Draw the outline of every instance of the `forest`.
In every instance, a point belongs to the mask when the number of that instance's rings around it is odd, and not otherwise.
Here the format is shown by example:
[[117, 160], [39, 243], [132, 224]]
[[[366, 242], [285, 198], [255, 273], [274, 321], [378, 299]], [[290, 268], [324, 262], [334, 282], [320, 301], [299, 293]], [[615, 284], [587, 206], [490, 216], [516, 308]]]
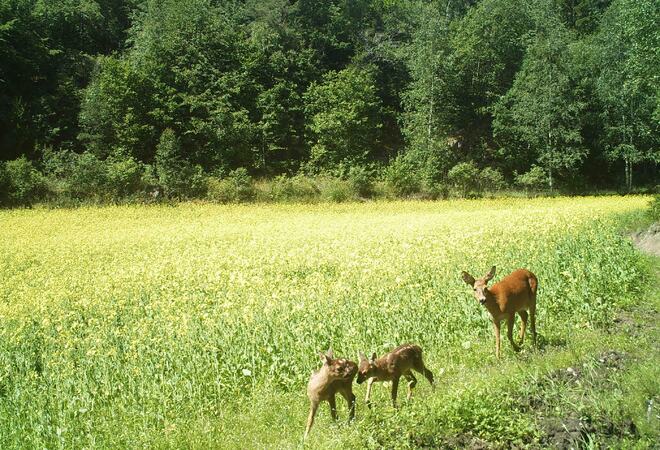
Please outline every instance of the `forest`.
[[536, 189], [574, 193], [608, 190], [628, 191], [657, 186], [660, 157], [660, 3], [654, 0], [186, 0], [0, 0], [0, 204], [10, 206], [59, 201], [68, 202], [203, 198], [229, 201], [255, 198], [255, 184], [267, 183], [271, 200], [320, 189], [318, 179], [334, 190], [329, 198], [378, 195], [440, 197], [477, 195], [502, 189]]

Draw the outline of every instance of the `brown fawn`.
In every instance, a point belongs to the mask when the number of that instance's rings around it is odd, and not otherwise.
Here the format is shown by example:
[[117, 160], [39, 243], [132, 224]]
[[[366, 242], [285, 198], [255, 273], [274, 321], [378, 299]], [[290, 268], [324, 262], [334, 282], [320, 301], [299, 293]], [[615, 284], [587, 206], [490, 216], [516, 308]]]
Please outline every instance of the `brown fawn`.
[[412, 372], [414, 370], [425, 376], [434, 388], [434, 378], [432, 372], [425, 367], [422, 357], [422, 350], [419, 346], [411, 344], [405, 344], [396, 348], [382, 357], [377, 359], [377, 355], [374, 353], [369, 360], [362, 351], [359, 354], [360, 362], [359, 362], [357, 383], [360, 384], [367, 380], [366, 404], [370, 404], [370, 399], [372, 384], [377, 381], [392, 381], [391, 394], [392, 404], [396, 409], [396, 403], [399, 380], [402, 375], [408, 380], [408, 391], [407, 398], [409, 401], [412, 395], [412, 390], [418, 382]]
[[333, 420], [337, 420], [335, 395], [338, 391], [348, 402], [349, 410], [349, 421], [353, 420], [355, 412], [355, 396], [352, 391], [352, 384], [358, 369], [356, 363], [345, 359], [333, 359], [333, 353], [331, 349], [325, 354], [321, 353], [320, 356], [323, 363], [322, 367], [317, 371], [313, 372], [308, 383], [307, 389], [307, 393], [310, 400], [310, 410], [304, 435], [304, 439], [307, 437], [312, 426], [320, 402], [324, 401], [328, 401], [330, 405], [331, 415]]
[[513, 339], [513, 327], [516, 312], [520, 317], [522, 322], [520, 333], [521, 344], [523, 344], [527, 322], [529, 315], [531, 332], [534, 346], [536, 345], [536, 328], [535, 324], [536, 298], [538, 283], [537, 277], [530, 271], [523, 269], [516, 270], [489, 288], [487, 284], [495, 275], [496, 268], [494, 265], [484, 277], [476, 279], [466, 272], [462, 271], [462, 279], [473, 288], [475, 298], [487, 309], [492, 316], [496, 341], [496, 357], [500, 358], [500, 325], [502, 320], [507, 320], [507, 335], [510, 342], [515, 351], [520, 351]]

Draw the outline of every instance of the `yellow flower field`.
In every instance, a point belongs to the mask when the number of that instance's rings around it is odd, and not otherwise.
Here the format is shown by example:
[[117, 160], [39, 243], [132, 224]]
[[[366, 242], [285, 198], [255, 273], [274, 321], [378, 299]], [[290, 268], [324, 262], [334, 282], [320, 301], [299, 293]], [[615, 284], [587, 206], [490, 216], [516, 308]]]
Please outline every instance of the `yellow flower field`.
[[[600, 327], [610, 319], [613, 309], [634, 295], [639, 274], [634, 250], [617, 229], [617, 217], [643, 210], [649, 199], [631, 196], [434, 202], [381, 202], [358, 204], [216, 206], [203, 204], [0, 211], [0, 447], [69, 448], [94, 447], [179, 446], [174, 436], [182, 430], [222, 430], [230, 412], [253, 394], [266, 388], [283, 398], [300, 393], [294, 420], [281, 425], [278, 436], [301, 432], [306, 409], [303, 391], [310, 371], [318, 366], [317, 352], [332, 347], [336, 353], [354, 358], [358, 350], [382, 352], [407, 340], [421, 344], [431, 368], [450, 370], [471, 352], [489, 362], [495, 353], [488, 319], [460, 278], [460, 270], [483, 275], [492, 264], [498, 267], [496, 280], [520, 266], [532, 270], [539, 277], [538, 328], [548, 343], [579, 328]], [[513, 352], [503, 340], [503, 353]]]

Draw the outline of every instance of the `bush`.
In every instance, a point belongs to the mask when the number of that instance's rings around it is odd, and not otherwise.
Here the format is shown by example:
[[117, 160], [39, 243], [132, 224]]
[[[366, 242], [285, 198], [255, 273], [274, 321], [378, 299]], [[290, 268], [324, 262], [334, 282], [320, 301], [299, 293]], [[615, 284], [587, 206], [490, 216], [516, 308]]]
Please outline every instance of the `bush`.
[[46, 184], [43, 176], [25, 156], [23, 156], [15, 160], [6, 162], [0, 166], [4, 166], [0, 172], [0, 189], [2, 189], [4, 194], [0, 194], [0, 199], [5, 204], [9, 206], [23, 206], [30, 205], [43, 198], [46, 193]]
[[389, 190], [396, 196], [407, 196], [420, 191], [420, 182], [419, 177], [412, 164], [407, 161], [403, 155], [399, 155], [386, 167], [384, 175], [384, 180]]
[[653, 222], [660, 222], [660, 194], [656, 194], [650, 204], [649, 210], [647, 212], [648, 215]]
[[207, 196], [209, 199], [223, 203], [238, 202], [243, 202], [252, 200], [255, 196], [255, 186], [252, 178], [244, 168], [239, 168], [231, 172], [225, 179], [210, 178], [208, 182], [208, 189]]
[[505, 187], [505, 181], [503, 176], [499, 170], [487, 167], [480, 172], [479, 177], [479, 182], [481, 190], [484, 191], [497, 192]]
[[174, 132], [170, 129], [166, 129], [162, 134], [156, 150], [155, 159], [155, 173], [159, 184], [167, 198], [175, 198], [182, 199], [200, 197], [204, 195], [208, 187], [207, 180], [200, 165], [193, 165], [183, 160], [180, 154], [180, 146], [179, 141]]
[[107, 188], [109, 193], [113, 199], [117, 200], [142, 192], [144, 187], [142, 180], [144, 170], [143, 166], [132, 157], [124, 155], [118, 154], [110, 157], [106, 160], [107, 182]]
[[356, 165], [349, 168], [346, 178], [354, 192], [361, 197], [368, 197], [372, 196], [374, 187], [373, 182], [374, 178], [372, 170], [362, 165]]
[[94, 198], [98, 199], [107, 195], [107, 175], [105, 163], [90, 152], [85, 152], [81, 154], [71, 153], [71, 170], [65, 180], [66, 191], [71, 198], [82, 200]]
[[309, 178], [302, 175], [297, 175], [293, 177], [288, 177], [285, 175], [280, 175], [274, 179], [270, 187], [270, 199], [277, 201], [295, 201], [308, 202], [318, 198], [320, 192], [317, 186]]
[[342, 180], [338, 178], [331, 177], [322, 179], [320, 189], [322, 198], [334, 202], [341, 203], [352, 199], [355, 197], [356, 193], [351, 183], [346, 180]]
[[518, 175], [515, 176], [515, 183], [519, 186], [524, 188], [527, 190], [535, 190], [544, 188], [548, 182], [548, 177], [545, 171], [541, 167], [537, 166], [532, 166], [530, 170], [524, 174]]
[[450, 184], [456, 191], [462, 197], [474, 196], [481, 191], [479, 176], [479, 170], [472, 161], [457, 164], [447, 173], [447, 179]]

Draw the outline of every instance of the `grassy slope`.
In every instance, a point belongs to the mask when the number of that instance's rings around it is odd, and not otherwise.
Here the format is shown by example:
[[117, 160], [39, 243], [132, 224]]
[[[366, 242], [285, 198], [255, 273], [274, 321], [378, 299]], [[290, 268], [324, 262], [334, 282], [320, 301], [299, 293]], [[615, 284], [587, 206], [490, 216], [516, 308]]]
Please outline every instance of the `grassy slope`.
[[[525, 243], [499, 258], [507, 265], [540, 251], [558, 254], [529, 260], [546, 284], [540, 300], [547, 310], [539, 324], [541, 348], [534, 352], [527, 344], [520, 354], [513, 354], [504, 342], [504, 359], [495, 362], [490, 328], [478, 308], [459, 306], [470, 294], [454, 278], [455, 265], [476, 251], [472, 246], [456, 254], [441, 251], [414, 236], [437, 237], [452, 230], [433, 227], [438, 217], [447, 215], [473, 223], [464, 236], [450, 236], [448, 247], [468, 245], [487, 236], [497, 241], [467, 269], [483, 266], [503, 243], [497, 240], [506, 224], [483, 236], [480, 211], [488, 207], [495, 216], [513, 206], [505, 203], [462, 202], [455, 213], [456, 204], [385, 204], [355, 215], [354, 207], [313, 208], [291, 236], [286, 236], [287, 224], [265, 220], [269, 215], [284, 219], [298, 207], [212, 209], [238, 215], [222, 216], [230, 230], [220, 242], [212, 223], [195, 207], [175, 211], [172, 218], [158, 209], [121, 208], [62, 212], [13, 212], [0, 217], [3, 226], [25, 226], [1, 243], [5, 251], [0, 272], [4, 273], [0, 310], [4, 342], [0, 354], [8, 364], [0, 376], [0, 446], [120, 446], [273, 448], [298, 447], [308, 406], [303, 391], [308, 370], [293, 372], [290, 383], [282, 376], [271, 385], [265, 377], [220, 389], [217, 394], [203, 390], [218, 379], [211, 366], [196, 369], [197, 345], [212, 341], [187, 322], [196, 315], [213, 314], [213, 310], [198, 310], [191, 304], [157, 303], [175, 318], [160, 316], [139, 298], [133, 306], [132, 291], [173, 295], [182, 292], [202, 304], [212, 294], [194, 291], [199, 276], [224, 260], [187, 243], [194, 239], [213, 250], [250, 246], [250, 241], [241, 241], [242, 229], [276, 234], [278, 241], [266, 241], [276, 255], [298, 238], [308, 253], [290, 254], [286, 264], [273, 259], [272, 284], [287, 273], [282, 283], [296, 287], [325, 283], [316, 295], [336, 301], [337, 290], [345, 293], [343, 265], [347, 255], [356, 255], [359, 265], [382, 271], [364, 287], [348, 283], [356, 298], [380, 290], [388, 296], [370, 298], [365, 308], [351, 311], [354, 331], [354, 343], [331, 341], [342, 352], [392, 340], [397, 330], [384, 329], [385, 339], [370, 335], [363, 322], [388, 312], [381, 302], [391, 296], [411, 309], [429, 289], [437, 294], [421, 321], [401, 313], [400, 326], [419, 324], [419, 328], [401, 335], [425, 344], [428, 362], [440, 382], [434, 394], [421, 379], [413, 402], [394, 412], [387, 404], [387, 390], [379, 385], [375, 390], [376, 407], [369, 412], [360, 401], [356, 424], [330, 424], [327, 406], [323, 408], [308, 443], [309, 447], [509, 447], [513, 444], [538, 447], [584, 444], [651, 446], [657, 441], [657, 409], [647, 414], [647, 400], [658, 402], [658, 330], [657, 261], [635, 257], [610, 231], [613, 223], [594, 228], [572, 228], [566, 218], [550, 217], [568, 237], [555, 239], [551, 244]], [[124, 334], [109, 346], [110, 353], [130, 339], [152, 339], [136, 353], [137, 363], [98, 355], [112, 335], [95, 336], [102, 342], [91, 344], [95, 334], [112, 328]], [[316, 366], [311, 349], [327, 343], [327, 337], [307, 342], [295, 334], [284, 345], [297, 352], [293, 363], [309, 368]], [[574, 278], [581, 265], [588, 265], [583, 280], [597, 279], [603, 290], [619, 294], [597, 300], [594, 315], [581, 302], [600, 290], [591, 284], [583, 292]], [[351, 233], [386, 251], [376, 254], [393, 267], [381, 269], [351, 245]], [[448, 327], [436, 300], [459, 294], [466, 298], [448, 305], [446, 314], [461, 326], [431, 337], [425, 326]], [[343, 246], [314, 272], [298, 279], [320, 254], [340, 242]], [[638, 220], [635, 199], [615, 225], [622, 227]], [[524, 212], [543, 212], [543, 199], [514, 205]], [[250, 256], [226, 264], [251, 273]], [[174, 369], [147, 366], [162, 358], [173, 358]], [[613, 325], [607, 321], [614, 311], [602, 302], [615, 304], [621, 319]], [[318, 333], [328, 336], [341, 331], [318, 322]], [[550, 297], [565, 295], [580, 308], [571, 321], [570, 302]], [[607, 280], [635, 280], [636, 286], [609, 285]], [[196, 262], [188, 269], [171, 265], [178, 259]], [[143, 245], [136, 249], [125, 247], [125, 241], [138, 239]], [[608, 199], [592, 200], [594, 211], [608, 203]], [[152, 266], [162, 260], [169, 266], [162, 273]], [[214, 329], [207, 331], [214, 340], [226, 335]], [[182, 344], [170, 352], [160, 346], [159, 337], [168, 346]], [[324, 229], [330, 236], [315, 236], [314, 226]], [[610, 243], [618, 263], [607, 260]], [[347, 226], [357, 219], [363, 226], [357, 230]], [[562, 200], [550, 200], [550, 207], [563, 207]], [[68, 332], [67, 328], [81, 327], [91, 332]], [[618, 274], [595, 273], [599, 266]], [[441, 275], [427, 272], [435, 265], [441, 268]], [[118, 308], [138, 316], [117, 315]], [[320, 240], [319, 249], [304, 246]], [[345, 406], [340, 404], [340, 417], [346, 417]], [[183, 320], [189, 334], [178, 330]], [[51, 365], [65, 375], [48, 372]], [[363, 396], [364, 387], [356, 387], [357, 396]], [[275, 283], [268, 288], [283, 295]], [[628, 273], [631, 263], [639, 275]], [[59, 282], [66, 288], [55, 295]], [[113, 317], [112, 327], [102, 321]], [[163, 255], [147, 253], [157, 248]], [[239, 336], [247, 346], [249, 336]], [[141, 226], [150, 220], [149, 231]], [[40, 274], [48, 266], [52, 273]]]

